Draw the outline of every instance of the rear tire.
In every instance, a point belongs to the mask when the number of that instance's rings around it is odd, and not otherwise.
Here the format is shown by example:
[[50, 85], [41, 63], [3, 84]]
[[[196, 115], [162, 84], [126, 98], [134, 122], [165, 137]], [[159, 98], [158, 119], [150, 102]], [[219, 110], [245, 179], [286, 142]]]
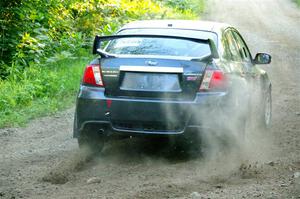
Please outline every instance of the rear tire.
[[94, 126], [88, 126], [84, 128], [84, 129], [80, 131], [78, 128], [77, 114], [75, 112], [74, 118], [73, 129], [73, 133], [75, 137], [77, 137], [78, 144], [80, 149], [86, 149], [93, 154], [101, 152], [104, 146], [105, 138], [104, 134], [103, 132], [99, 132], [100, 130]]
[[105, 141], [104, 136], [101, 132], [94, 131], [90, 130], [85, 130], [81, 132], [79, 137], [78, 138], [79, 149], [86, 149], [93, 154], [96, 154], [101, 152], [104, 146]]
[[202, 149], [201, 144], [201, 139], [198, 131], [196, 130], [186, 131], [183, 135], [176, 136], [174, 142], [174, 151], [178, 154], [180, 154], [186, 157], [190, 158], [194, 158], [198, 157], [202, 155], [201, 150]]
[[272, 100], [271, 93], [271, 89], [270, 87], [263, 97], [263, 101], [262, 102], [263, 106], [261, 108], [259, 122], [260, 127], [264, 129], [268, 129], [271, 125], [272, 113]]

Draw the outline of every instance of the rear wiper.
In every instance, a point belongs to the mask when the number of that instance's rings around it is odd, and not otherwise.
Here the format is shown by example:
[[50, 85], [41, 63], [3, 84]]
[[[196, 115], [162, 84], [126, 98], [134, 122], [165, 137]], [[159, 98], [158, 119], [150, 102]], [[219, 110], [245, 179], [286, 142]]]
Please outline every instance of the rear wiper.
[[213, 58], [212, 54], [208, 54], [206, 55], [205, 55], [201, 57], [195, 57], [190, 59], [190, 61], [206, 61], [204, 62], [208, 61], [211, 61], [214, 57]]
[[99, 49], [96, 50], [99, 55], [103, 58], [116, 58], [116, 56], [105, 51], [99, 48]]

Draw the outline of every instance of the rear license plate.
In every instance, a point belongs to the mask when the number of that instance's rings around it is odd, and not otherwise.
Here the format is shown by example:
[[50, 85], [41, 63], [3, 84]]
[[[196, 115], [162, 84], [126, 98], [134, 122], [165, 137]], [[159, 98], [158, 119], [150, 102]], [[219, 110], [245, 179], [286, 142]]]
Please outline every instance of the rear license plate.
[[124, 74], [124, 78], [120, 87], [121, 90], [138, 91], [142, 91], [163, 92], [181, 92], [181, 88], [180, 87], [178, 78], [178, 74], [171, 74], [153, 73], [131, 72], [127, 72]]

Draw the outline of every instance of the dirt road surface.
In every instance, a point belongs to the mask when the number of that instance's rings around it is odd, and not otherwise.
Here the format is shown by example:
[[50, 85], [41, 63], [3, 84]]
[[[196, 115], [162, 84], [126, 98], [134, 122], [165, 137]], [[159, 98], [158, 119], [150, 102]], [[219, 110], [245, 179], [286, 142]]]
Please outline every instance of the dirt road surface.
[[286, 0], [216, 0], [211, 2], [206, 18], [212, 20], [227, 22], [237, 27], [250, 45], [251, 53], [262, 52], [268, 52], [273, 55], [273, 62], [271, 66], [263, 66], [269, 72], [273, 85], [273, 125], [269, 132], [248, 130], [250, 134], [248, 142], [243, 148], [235, 151], [227, 152], [218, 151], [206, 157], [189, 158], [158, 152], [160, 147], [154, 146], [145, 141], [132, 139], [112, 142], [108, 143], [102, 154], [90, 160], [84, 153], [79, 152], [76, 140], [72, 139], [72, 132], [73, 108], [53, 116], [34, 120], [24, 128], [0, 129], [0, 198], [275, 198], [300, 198], [300, 166], [300, 10], [293, 4]]

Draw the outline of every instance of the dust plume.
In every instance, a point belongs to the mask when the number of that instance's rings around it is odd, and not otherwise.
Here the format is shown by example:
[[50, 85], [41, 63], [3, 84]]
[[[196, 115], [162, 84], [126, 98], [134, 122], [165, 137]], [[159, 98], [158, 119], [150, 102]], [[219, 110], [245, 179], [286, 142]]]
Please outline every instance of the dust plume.
[[52, 167], [52, 168], [40, 179], [45, 182], [49, 182], [53, 184], [64, 184], [74, 177], [74, 173], [83, 169], [87, 163], [91, 160], [93, 155], [91, 151], [86, 148], [82, 148], [82, 149], [74, 151], [70, 156], [65, 159], [61, 160]]

